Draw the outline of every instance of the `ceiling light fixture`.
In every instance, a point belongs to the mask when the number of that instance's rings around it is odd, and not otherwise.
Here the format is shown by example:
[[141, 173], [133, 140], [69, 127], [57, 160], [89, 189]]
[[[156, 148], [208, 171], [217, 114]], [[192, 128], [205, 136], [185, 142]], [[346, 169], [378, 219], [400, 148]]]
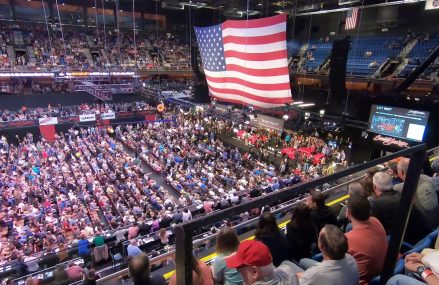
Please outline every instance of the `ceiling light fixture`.
[[312, 103], [306, 103], [304, 104], [300, 104], [299, 107], [306, 107], [313, 106], [316, 104]]

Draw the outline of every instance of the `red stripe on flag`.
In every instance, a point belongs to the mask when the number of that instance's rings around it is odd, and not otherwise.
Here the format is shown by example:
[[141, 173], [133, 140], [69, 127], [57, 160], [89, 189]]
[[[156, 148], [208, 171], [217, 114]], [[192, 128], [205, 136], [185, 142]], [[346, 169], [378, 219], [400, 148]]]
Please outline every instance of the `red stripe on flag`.
[[274, 34], [263, 36], [247, 37], [231, 36], [227, 36], [223, 37], [223, 43], [226, 44], [230, 43], [246, 45], [255, 45], [268, 44], [276, 42], [285, 41], [286, 39], [286, 33], [284, 32], [280, 32]]
[[[214, 97], [219, 101], [226, 102], [237, 104], [244, 104], [253, 106], [256, 109], [265, 109], [262, 107], [253, 105], [243, 101], [244, 100], [238, 100], [225, 98], [217, 96], [213, 94], [210, 95]], [[291, 102], [291, 100], [287, 100], [284, 102], [282, 103], [287, 103]]]
[[262, 97], [251, 94], [240, 90], [232, 89], [220, 88], [216, 88], [209, 86], [209, 89], [215, 92], [220, 93], [237, 95], [250, 99], [261, 102], [268, 103], [277, 104], [281, 104], [287, 102], [288, 102], [292, 99], [288, 96], [288, 97], [275, 98], [267, 97]]
[[228, 20], [226, 21], [221, 25], [222, 29], [231, 28], [258, 28], [265, 27], [285, 22], [287, 17], [284, 13], [279, 15], [265, 18], [253, 20]]
[[243, 85], [253, 89], [268, 91], [284, 90], [288, 90], [290, 89], [290, 85], [288, 82], [284, 83], [268, 84], [262, 84], [249, 82], [239, 78], [231, 77], [227, 77], [219, 78], [211, 77], [206, 75], [206, 79], [212, 82], [217, 83], [234, 83]]
[[244, 73], [249, 75], [256, 76], [266, 77], [267, 76], [276, 76], [289, 74], [288, 67], [283, 67], [267, 69], [255, 69], [247, 68], [237, 65], [231, 64], [227, 64], [226, 68], [228, 72], [229, 71], [236, 71]]
[[287, 51], [285, 48], [285, 50], [263, 53], [246, 53], [230, 50], [224, 52], [226, 58], [228, 57], [232, 57], [237, 58], [242, 60], [259, 61], [264, 61], [282, 59], [287, 57]]

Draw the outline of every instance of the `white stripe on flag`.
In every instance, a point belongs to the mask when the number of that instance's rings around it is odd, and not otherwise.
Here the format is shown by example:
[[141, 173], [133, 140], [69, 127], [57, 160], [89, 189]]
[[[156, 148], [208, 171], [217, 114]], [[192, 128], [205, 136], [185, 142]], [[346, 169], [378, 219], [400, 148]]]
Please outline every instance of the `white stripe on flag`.
[[268, 69], [279, 68], [287, 66], [288, 62], [286, 58], [285, 59], [281, 59], [265, 61], [256, 61], [242, 60], [237, 58], [231, 57], [227, 57], [226, 56], [225, 61], [227, 65], [232, 64], [252, 69]]
[[219, 93], [212, 91], [208, 91], [214, 96], [220, 98], [237, 101], [241, 101], [245, 102], [245, 104], [259, 107], [268, 108], [272, 108], [286, 105], [284, 104], [277, 104], [267, 103], [247, 98], [246, 97], [234, 94]]
[[276, 42], [268, 44], [254, 45], [243, 45], [239, 44], [231, 43], [224, 44], [224, 51], [236, 51], [244, 53], [265, 53], [283, 50], [286, 50], [286, 42], [284, 41], [279, 41], [281, 42]]
[[281, 98], [290, 96], [291, 91], [290, 89], [282, 90], [270, 91], [255, 89], [236, 83], [217, 83], [207, 80], [209, 87], [211, 87], [219, 89], [226, 89], [237, 90], [251, 94], [255, 96], [274, 98]]
[[257, 28], [226, 28], [222, 30], [222, 33], [223, 37], [229, 36], [242, 37], [251, 37], [264, 36], [279, 33], [279, 32], [286, 31], [286, 22], [282, 23], [281, 23], [269, 26]]
[[260, 84], [261, 82], [264, 83], [274, 84], [279, 83], [284, 83], [289, 82], [289, 75], [269, 76], [254, 76], [246, 74], [236, 71], [224, 71], [216, 72], [212, 71], [204, 70], [206, 75], [210, 77], [217, 78], [225, 78], [227, 73], [227, 77], [235, 78], [239, 78], [252, 83], [256, 83]]

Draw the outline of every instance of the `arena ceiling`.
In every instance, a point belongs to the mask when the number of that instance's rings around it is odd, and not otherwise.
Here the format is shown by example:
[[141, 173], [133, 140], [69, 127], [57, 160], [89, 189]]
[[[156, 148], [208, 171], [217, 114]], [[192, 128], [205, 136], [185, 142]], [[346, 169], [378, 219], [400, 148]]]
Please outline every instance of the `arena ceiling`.
[[256, 17], [273, 15], [277, 13], [300, 14], [310, 12], [321, 11], [360, 6], [375, 5], [388, 5], [421, 2], [426, 0], [188, 0], [184, 1], [172, 0], [155, 0], [160, 3], [161, 8], [165, 10], [182, 10], [186, 7], [191, 7], [197, 9], [204, 9], [221, 10], [226, 17], [248, 17]]
[[[365, 5], [390, 5], [419, 2], [423, 2], [426, 0], [182, 0], [134, 0], [135, 10], [140, 12], [166, 14], [172, 14], [172, 11], [184, 11], [189, 9], [211, 11], [216, 14], [220, 14], [227, 18], [247, 18], [247, 13], [249, 18], [273, 15], [280, 13], [286, 13], [291, 15], [298, 14], [304, 14], [312, 12], [346, 8]], [[98, 8], [103, 5], [107, 8], [114, 6], [116, 1], [119, 1], [119, 8], [125, 11], [132, 11], [133, 4], [133, 0], [109, 0], [99, 1], [69, 0], [58, 0], [69, 4], [84, 5], [84, 2], [91, 7], [96, 1]]]

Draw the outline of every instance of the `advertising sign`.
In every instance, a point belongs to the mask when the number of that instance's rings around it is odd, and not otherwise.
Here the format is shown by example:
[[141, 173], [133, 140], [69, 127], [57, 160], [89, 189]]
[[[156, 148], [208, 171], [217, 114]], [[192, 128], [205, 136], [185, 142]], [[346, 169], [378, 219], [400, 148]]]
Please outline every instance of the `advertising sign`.
[[79, 121], [82, 122], [86, 122], [95, 121], [96, 119], [96, 115], [94, 114], [83, 114], [85, 115], [80, 115], [79, 117]]
[[115, 119], [115, 113], [111, 112], [109, 113], [102, 113], [101, 115], [101, 119], [104, 120]]
[[284, 127], [284, 120], [282, 119], [276, 118], [269, 116], [258, 114], [257, 116], [256, 123], [257, 127], [266, 128], [272, 129], [280, 131], [283, 131]]
[[46, 118], [39, 118], [39, 125], [54, 125], [58, 124], [58, 118], [56, 117], [48, 117]]

